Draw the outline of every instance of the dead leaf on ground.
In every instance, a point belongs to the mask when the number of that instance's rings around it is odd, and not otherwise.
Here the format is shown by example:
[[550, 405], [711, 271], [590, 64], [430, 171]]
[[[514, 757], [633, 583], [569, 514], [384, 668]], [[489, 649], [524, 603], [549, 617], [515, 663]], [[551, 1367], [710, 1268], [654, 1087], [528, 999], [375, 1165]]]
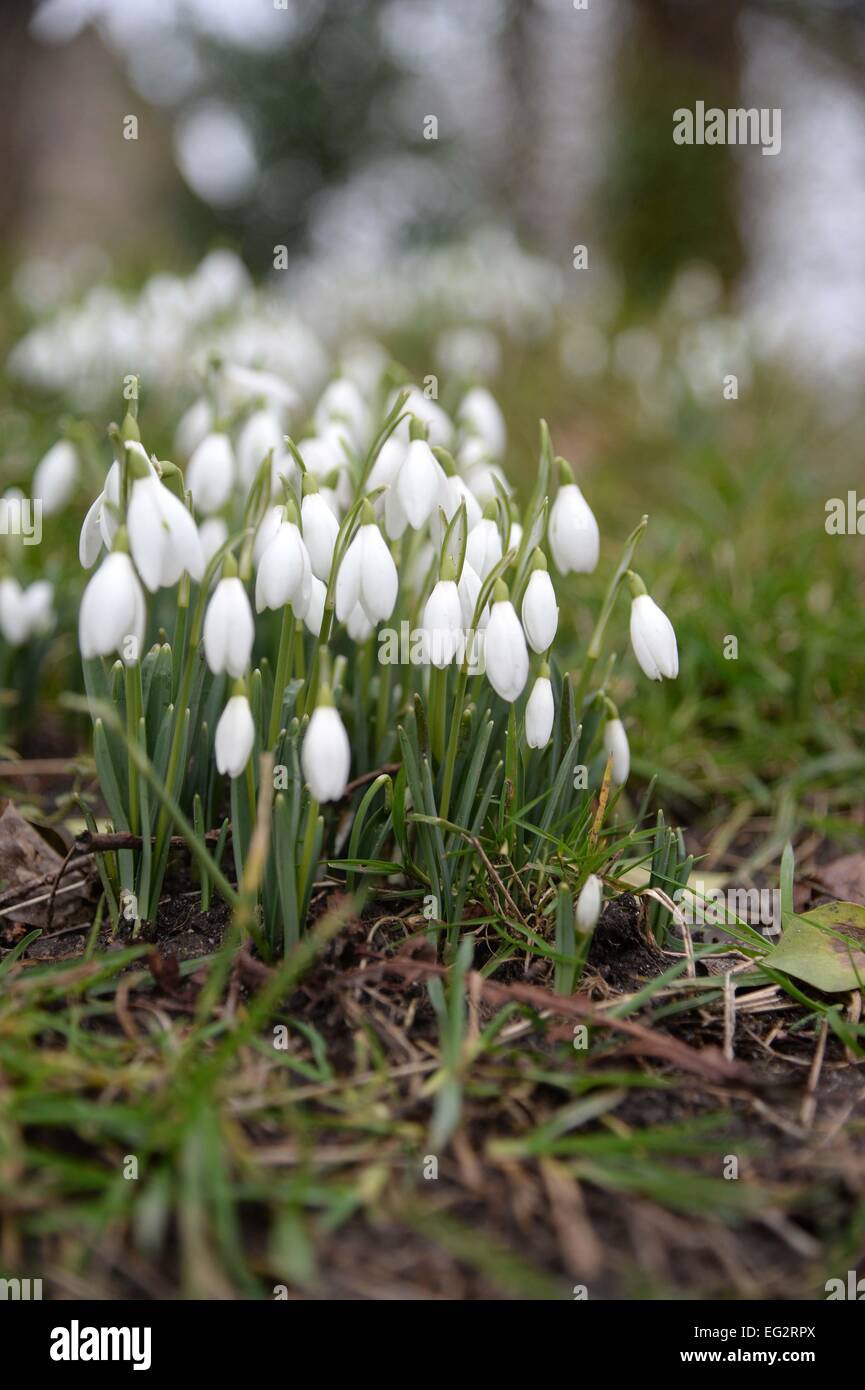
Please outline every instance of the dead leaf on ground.
[[[29, 926], [44, 927], [47, 921], [48, 896], [63, 861], [61, 856], [17, 810], [10, 801], [0, 817], [0, 909], [5, 911], [0, 923], [20, 922]], [[60, 893], [55, 899], [53, 923], [57, 927], [66, 925], [81, 915], [82, 906], [92, 899], [91, 887], [95, 873], [92, 863], [72, 863], [67, 869], [60, 888], [82, 883], [81, 891]], [[30, 898], [44, 898], [41, 902], [29, 904]]]
[[764, 962], [769, 968], [779, 970], [828, 993], [848, 992], [860, 988], [865, 980], [865, 907], [852, 902], [833, 902], [821, 906], [803, 915], [791, 918], [778, 945], [765, 955]]
[[844, 901], [865, 905], [865, 853], [855, 852], [841, 857], [816, 869], [811, 877], [831, 896]]

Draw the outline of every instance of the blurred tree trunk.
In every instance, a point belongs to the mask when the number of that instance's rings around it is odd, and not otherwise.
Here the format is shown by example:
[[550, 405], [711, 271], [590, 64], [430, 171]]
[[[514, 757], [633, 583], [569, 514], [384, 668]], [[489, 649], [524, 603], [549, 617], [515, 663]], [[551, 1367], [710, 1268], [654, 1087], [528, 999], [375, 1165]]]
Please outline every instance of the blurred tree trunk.
[[20, 209], [26, 204], [32, 169], [31, 161], [27, 158], [27, 143], [24, 132], [26, 102], [25, 91], [28, 75], [27, 53], [33, 46], [27, 30], [33, 9], [30, 0], [4, 0], [0, 10], [0, 168], [3, 174], [0, 184], [0, 249], [8, 246], [18, 224]]
[[739, 25], [744, 0], [695, 3], [691, 0], [629, 0], [619, 50], [615, 113], [618, 117], [618, 132], [605, 195], [606, 225], [610, 228], [611, 254], [624, 273], [630, 296], [651, 304], [663, 295], [676, 268], [689, 259], [706, 260], [715, 266], [730, 289], [744, 270], [744, 253], [739, 226], [737, 152], [731, 146], [680, 146], [673, 143], [673, 112], [682, 106], [693, 110], [698, 100], [725, 109], [740, 106], [741, 59]]

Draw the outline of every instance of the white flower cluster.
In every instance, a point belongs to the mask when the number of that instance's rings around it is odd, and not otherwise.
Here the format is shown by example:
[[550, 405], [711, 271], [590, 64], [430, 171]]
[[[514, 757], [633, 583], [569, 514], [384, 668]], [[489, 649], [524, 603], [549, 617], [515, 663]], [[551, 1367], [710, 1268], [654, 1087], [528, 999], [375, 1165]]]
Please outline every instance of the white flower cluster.
[[[253, 751], [255, 730], [247, 689], [257, 635], [256, 615], [271, 609], [284, 617], [268, 746], [275, 746], [296, 633], [310, 632], [312, 649], [328, 647], [334, 621], [361, 645], [398, 609], [419, 614], [430, 652], [430, 685], [463, 651], [466, 630], [483, 629], [486, 678], [497, 695], [513, 706], [528, 684], [534, 654], [538, 667], [523, 713], [528, 747], [542, 749], [551, 739], [556, 708], [548, 661], [559, 624], [559, 607], [544, 548], [544, 525], [519, 516], [502, 466], [508, 437], [502, 412], [486, 388], [472, 388], [450, 414], [416, 388], [384, 396], [379, 409], [372, 409], [354, 381], [344, 377], [329, 382], [312, 412], [310, 430], [295, 444], [284, 431], [297, 412], [297, 398], [278, 377], [223, 364], [210, 397], [197, 401], [182, 419], [177, 437], [189, 459], [184, 478], [177, 467], [149, 457], [130, 418], [114, 441], [118, 455], [85, 518], [80, 541], [81, 563], [91, 569], [104, 546], [108, 552], [86, 587], [80, 610], [80, 648], [85, 659], [119, 653], [128, 668], [141, 660], [147, 619], [146, 595], [190, 582], [210, 584], [201, 635], [208, 668], [235, 681], [214, 734], [218, 771], [240, 777]], [[302, 752], [302, 769], [316, 801], [338, 800], [345, 792], [351, 765], [351, 745], [325, 680], [313, 693]], [[599, 527], [568, 465], [559, 459], [560, 479], [546, 529], [552, 560], [559, 575], [592, 573], [599, 557]], [[634, 574], [630, 634], [638, 661], [649, 678], [675, 677], [678, 667], [674, 629]], [[613, 706], [603, 734], [615, 781], [624, 783], [629, 771], [628, 738]]]

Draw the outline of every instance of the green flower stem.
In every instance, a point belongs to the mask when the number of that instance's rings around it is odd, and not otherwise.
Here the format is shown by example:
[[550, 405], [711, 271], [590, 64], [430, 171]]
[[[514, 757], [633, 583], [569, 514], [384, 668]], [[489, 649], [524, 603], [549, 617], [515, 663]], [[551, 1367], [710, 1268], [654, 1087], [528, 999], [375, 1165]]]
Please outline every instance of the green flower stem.
[[444, 774], [440, 804], [440, 814], [443, 820], [447, 818], [452, 790], [460, 729], [468, 677], [467, 661], [464, 661], [457, 676], [456, 687], [446, 753]]
[[297, 879], [298, 908], [302, 907], [309, 877], [312, 867], [311, 862], [316, 833], [316, 829], [319, 812], [318, 802], [310, 795], [302, 848], [300, 868]]
[[429, 689], [429, 717], [431, 749], [436, 763], [441, 764], [445, 754], [445, 701], [447, 678], [447, 668], [440, 669], [431, 665]]
[[575, 705], [578, 718], [597, 662], [601, 653], [604, 634], [618, 594], [619, 589], [629, 569], [633, 555], [648, 525], [648, 516], [644, 515], [638, 525], [627, 539], [622, 557], [608, 587], [589, 645], [575, 692]]
[[295, 623], [292, 607], [287, 603], [284, 607], [280, 634], [267, 744], [269, 750], [274, 748], [280, 731], [282, 709], [285, 688], [291, 674], [295, 641]]
[[142, 712], [143, 700], [140, 665], [137, 660], [131, 664], [124, 664], [128, 752], [129, 814], [130, 831], [135, 835], [141, 832], [140, 794], [138, 774], [132, 755], [132, 747], [139, 739], [139, 722]]

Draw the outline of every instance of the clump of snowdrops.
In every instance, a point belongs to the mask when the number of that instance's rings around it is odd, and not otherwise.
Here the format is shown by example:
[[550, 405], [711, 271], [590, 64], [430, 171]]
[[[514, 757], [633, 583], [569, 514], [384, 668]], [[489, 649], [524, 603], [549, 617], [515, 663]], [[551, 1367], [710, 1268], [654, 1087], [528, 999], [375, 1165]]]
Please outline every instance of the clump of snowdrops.
[[471, 388], [449, 413], [418, 389], [380, 386], [367, 397], [347, 378], [332, 380], [299, 430], [297, 398], [277, 377], [214, 363], [208, 392], [181, 421], [182, 468], [147, 451], [134, 380], [124, 424], [109, 430], [115, 460], [82, 525], [79, 558], [91, 575], [81, 601], [79, 634], [100, 784], [119, 849], [102, 860], [103, 887], [113, 916], [155, 919], [173, 834], [185, 838], [197, 865], [204, 908], [216, 891], [238, 911], [266, 955], [289, 948], [305, 930], [313, 884], [325, 869], [353, 889], [370, 880], [419, 897], [426, 918], [454, 947], [467, 904], [480, 894], [507, 918], [537, 904], [554, 915], [560, 949], [574, 955], [573, 930], [589, 931], [601, 908], [601, 888], [588, 850], [598, 839], [593, 799], [600, 785], [604, 803], [629, 777], [628, 737], [597, 664], [618, 592], [630, 588], [632, 651], [648, 678], [676, 677], [678, 662], [674, 629], [630, 566], [647, 518], [627, 537], [586, 651], [571, 676], [555, 657], [561, 617], [556, 587], [574, 588], [599, 562], [599, 528], [568, 463], [556, 457], [545, 425], [533, 495], [521, 510], [503, 472], [507, 430], [500, 409], [486, 389]]

